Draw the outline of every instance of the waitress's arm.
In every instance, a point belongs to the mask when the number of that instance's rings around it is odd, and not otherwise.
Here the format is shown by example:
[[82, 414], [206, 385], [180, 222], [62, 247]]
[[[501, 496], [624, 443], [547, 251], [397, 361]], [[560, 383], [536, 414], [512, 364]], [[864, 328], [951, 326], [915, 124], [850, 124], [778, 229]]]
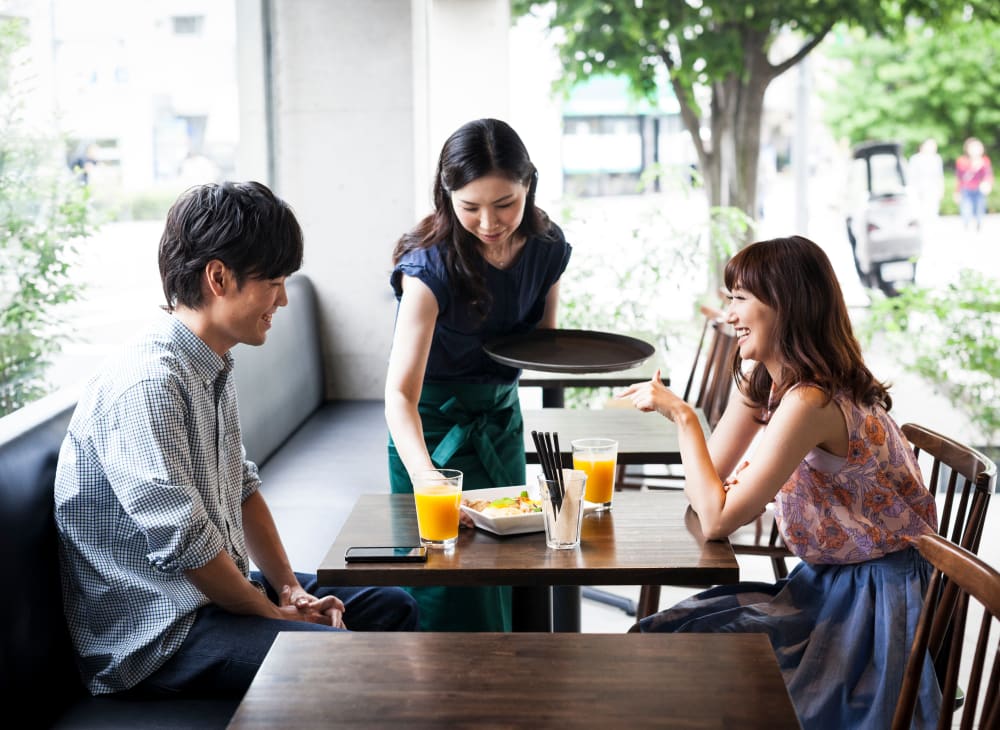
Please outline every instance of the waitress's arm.
[[559, 281], [556, 281], [551, 287], [548, 292], [545, 299], [545, 309], [541, 320], [537, 326], [538, 329], [555, 329], [557, 326], [557, 319], [559, 288]]
[[428, 286], [416, 278], [404, 275], [402, 279], [403, 292], [398, 309], [388, 367], [385, 391], [385, 416], [390, 433], [403, 464], [409, 473], [434, 468], [426, 446], [418, 406], [435, 324], [439, 311], [436, 299]]

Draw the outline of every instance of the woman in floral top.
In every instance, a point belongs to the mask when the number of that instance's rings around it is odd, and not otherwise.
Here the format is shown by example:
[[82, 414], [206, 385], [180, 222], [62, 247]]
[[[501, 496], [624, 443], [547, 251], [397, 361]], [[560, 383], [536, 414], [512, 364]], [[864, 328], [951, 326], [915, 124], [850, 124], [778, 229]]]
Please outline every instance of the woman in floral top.
[[[731, 295], [727, 320], [736, 330], [739, 346], [733, 374], [741, 397], [733, 398], [707, 443], [692, 407], [655, 378], [622, 391], [640, 411], [656, 411], [677, 424], [686, 479], [685, 491], [707, 539], [723, 539], [754, 518], [773, 500], [777, 524], [788, 548], [801, 560], [788, 577], [774, 584], [744, 583], [711, 589], [640, 621], [635, 628], [644, 632], [764, 632], [769, 635], [801, 723], [806, 728], [885, 728], [890, 724], [931, 568], [911, 545], [911, 539], [937, 531], [936, 507], [905, 437], [888, 413], [892, 398], [865, 366], [832, 265], [822, 249], [810, 240], [796, 236], [751, 244], [727, 263], [724, 282]], [[913, 727], [934, 726], [940, 704], [939, 686], [928, 660]]]

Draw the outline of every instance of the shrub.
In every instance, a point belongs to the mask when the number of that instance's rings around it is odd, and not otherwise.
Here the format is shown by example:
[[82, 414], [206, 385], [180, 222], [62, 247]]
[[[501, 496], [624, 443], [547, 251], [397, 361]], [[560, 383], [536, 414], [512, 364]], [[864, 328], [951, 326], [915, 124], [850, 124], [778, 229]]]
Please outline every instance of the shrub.
[[869, 341], [876, 332], [885, 337], [905, 369], [922, 377], [937, 392], [950, 399], [970, 420], [980, 432], [986, 445], [997, 445], [1000, 434], [1000, 282], [974, 270], [964, 268], [955, 281], [943, 288], [905, 288], [899, 296], [873, 302], [868, 320], [859, 327], [859, 333]]
[[79, 297], [79, 289], [72, 281], [69, 261], [75, 241], [89, 232], [92, 216], [87, 204], [88, 192], [67, 169], [59, 152], [66, 144], [27, 123], [23, 115], [26, 90], [22, 82], [21, 50], [28, 44], [21, 21], [0, 18], [0, 150], [0, 417], [45, 394], [45, 372], [67, 335], [59, 329], [61, 308]]

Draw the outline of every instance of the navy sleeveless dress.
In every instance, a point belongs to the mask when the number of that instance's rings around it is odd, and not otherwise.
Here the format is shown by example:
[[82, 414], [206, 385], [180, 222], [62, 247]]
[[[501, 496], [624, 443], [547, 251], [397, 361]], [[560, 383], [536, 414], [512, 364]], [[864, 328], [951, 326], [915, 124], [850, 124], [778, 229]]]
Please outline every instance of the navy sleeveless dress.
[[[435, 295], [439, 308], [418, 408], [430, 457], [437, 467], [463, 470], [463, 491], [526, 483], [522, 422], [517, 387], [518, 370], [496, 362], [483, 352], [483, 344], [494, 337], [530, 331], [536, 327], [544, 313], [546, 295], [565, 270], [572, 250], [559, 229], [554, 226], [549, 238], [530, 237], [515, 262], [505, 271], [485, 265], [485, 278], [494, 302], [486, 317], [480, 320], [467, 300], [459, 296], [448, 280], [442, 245], [407, 253], [394, 269], [389, 280], [398, 301], [402, 295], [402, 275], [412, 276], [424, 282]], [[455, 587], [408, 587], [420, 605], [421, 631], [511, 631], [510, 587], [461, 588]], [[412, 484], [390, 436], [388, 447], [391, 492], [412, 494]]]

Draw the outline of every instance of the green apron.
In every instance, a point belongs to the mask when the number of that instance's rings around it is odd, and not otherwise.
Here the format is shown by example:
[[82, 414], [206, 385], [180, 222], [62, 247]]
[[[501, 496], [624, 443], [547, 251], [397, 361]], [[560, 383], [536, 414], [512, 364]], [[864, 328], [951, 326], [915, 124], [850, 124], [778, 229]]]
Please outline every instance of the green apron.
[[[461, 470], [463, 474], [463, 491], [524, 484], [526, 476], [522, 418], [516, 383], [507, 385], [424, 383], [418, 407], [427, 447], [435, 466]], [[417, 599], [420, 609], [420, 629], [426, 631], [476, 631], [507, 632], [511, 631], [511, 587], [475, 587], [422, 586], [405, 588]], [[391, 492], [396, 493], [412, 493], [412, 484], [390, 436], [388, 447]]]

